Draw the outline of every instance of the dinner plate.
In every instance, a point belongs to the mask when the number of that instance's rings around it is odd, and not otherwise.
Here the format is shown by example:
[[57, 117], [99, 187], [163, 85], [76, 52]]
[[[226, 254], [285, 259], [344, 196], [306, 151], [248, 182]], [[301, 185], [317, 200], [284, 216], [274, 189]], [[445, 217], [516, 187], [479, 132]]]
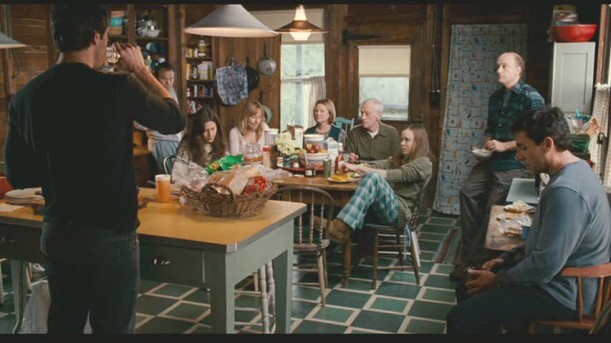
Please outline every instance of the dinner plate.
[[337, 183], [348, 183], [354, 181], [353, 177], [346, 180], [336, 180], [330, 177], [328, 178], [326, 179], [330, 182]]
[[8, 203], [13, 204], [29, 204], [35, 202], [37, 202], [43, 200], [43, 197], [38, 195], [33, 197], [27, 198], [13, 198], [7, 197], [6, 200]]
[[41, 188], [27, 188], [23, 189], [16, 189], [5, 193], [6, 198], [17, 199], [28, 199], [36, 197], [41, 197], [38, 193], [42, 192]]

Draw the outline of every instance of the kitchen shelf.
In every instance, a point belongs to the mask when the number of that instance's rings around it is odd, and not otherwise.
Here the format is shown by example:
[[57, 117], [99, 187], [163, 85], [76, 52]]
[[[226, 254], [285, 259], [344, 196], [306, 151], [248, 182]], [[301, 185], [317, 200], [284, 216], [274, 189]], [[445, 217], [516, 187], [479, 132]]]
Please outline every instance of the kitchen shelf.
[[212, 57], [184, 57], [188, 60], [199, 61], [213, 61]]
[[190, 83], [213, 83], [216, 81], [214, 80], [202, 80], [196, 79], [198, 80], [194, 79], [187, 79], [186, 81]]
[[136, 38], [136, 41], [141, 42], [150, 42], [165, 41], [165, 42], [169, 41], [169, 38], [167, 37], [140, 37], [140, 36]]

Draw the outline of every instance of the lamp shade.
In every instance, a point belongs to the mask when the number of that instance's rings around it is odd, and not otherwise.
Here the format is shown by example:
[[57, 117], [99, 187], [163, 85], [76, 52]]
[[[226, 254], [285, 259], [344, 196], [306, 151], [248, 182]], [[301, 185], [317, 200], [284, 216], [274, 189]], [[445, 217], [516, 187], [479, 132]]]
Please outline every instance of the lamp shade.
[[311, 33], [327, 33], [317, 26], [310, 23], [307, 19], [303, 5], [299, 5], [296, 10], [294, 20], [290, 23], [279, 28], [276, 31], [284, 34], [289, 33], [295, 40], [302, 41], [307, 40]]
[[241, 5], [223, 5], [204, 18], [183, 30], [187, 33], [192, 34], [223, 37], [246, 38], [256, 38], [277, 36], [279, 34], [263, 24], [253, 16]]
[[5, 34], [0, 32], [0, 49], [18, 48], [25, 47], [26, 45], [15, 40], [11, 38]]

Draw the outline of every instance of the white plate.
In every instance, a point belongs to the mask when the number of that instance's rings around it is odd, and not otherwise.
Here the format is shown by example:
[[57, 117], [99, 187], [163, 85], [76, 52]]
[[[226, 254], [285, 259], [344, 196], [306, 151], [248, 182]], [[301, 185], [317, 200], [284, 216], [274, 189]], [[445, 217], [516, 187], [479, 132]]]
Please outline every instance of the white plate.
[[41, 197], [35, 193], [41, 193], [41, 188], [28, 188], [24, 189], [18, 189], [12, 190], [4, 194], [7, 198], [18, 199], [32, 198], [37, 196]]
[[330, 182], [337, 183], [348, 183], [354, 181], [354, 179], [350, 178], [346, 180], [336, 180], [330, 177], [326, 179]]
[[503, 207], [507, 211], [516, 213], [529, 212], [533, 212], [535, 209], [535, 207], [529, 205], [522, 201], [517, 201], [512, 204], [510, 204]]
[[485, 159], [489, 158], [492, 154], [492, 151], [485, 149], [475, 149], [471, 151], [474, 156], [479, 159]]
[[33, 202], [43, 200], [43, 197], [38, 195], [33, 197], [27, 198], [6, 198], [6, 201], [11, 204], [29, 204]]

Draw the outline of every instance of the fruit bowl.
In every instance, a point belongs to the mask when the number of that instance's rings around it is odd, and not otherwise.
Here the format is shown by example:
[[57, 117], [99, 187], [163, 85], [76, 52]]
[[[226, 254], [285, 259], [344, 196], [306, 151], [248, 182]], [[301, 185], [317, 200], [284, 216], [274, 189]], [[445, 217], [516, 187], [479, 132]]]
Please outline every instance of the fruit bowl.
[[573, 25], [562, 25], [553, 27], [554, 39], [557, 42], [583, 42], [590, 41], [593, 37], [596, 32], [598, 24], [575, 24]]
[[329, 153], [327, 152], [323, 152], [325, 153], [305, 153], [306, 162], [309, 164], [316, 166], [322, 166], [324, 160], [328, 158], [329, 157]]

